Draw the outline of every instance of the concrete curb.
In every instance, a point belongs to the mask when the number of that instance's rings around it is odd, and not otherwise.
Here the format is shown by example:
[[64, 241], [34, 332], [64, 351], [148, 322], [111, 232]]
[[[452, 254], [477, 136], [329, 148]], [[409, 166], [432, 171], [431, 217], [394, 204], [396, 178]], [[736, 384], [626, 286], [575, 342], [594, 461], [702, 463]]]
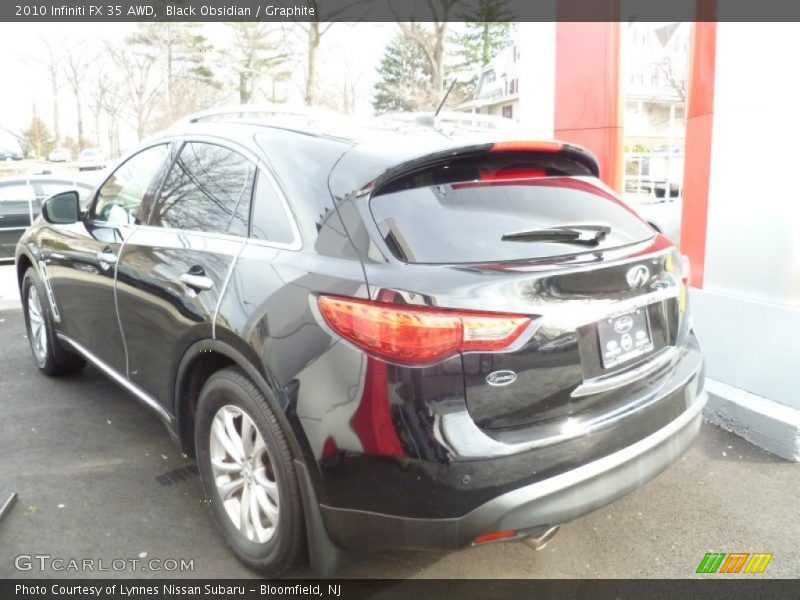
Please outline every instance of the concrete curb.
[[800, 461], [800, 410], [795, 409], [735, 387], [712, 379], [706, 379], [706, 389], [710, 398], [703, 412], [706, 420], [726, 430], [734, 433], [782, 458], [792, 461]]

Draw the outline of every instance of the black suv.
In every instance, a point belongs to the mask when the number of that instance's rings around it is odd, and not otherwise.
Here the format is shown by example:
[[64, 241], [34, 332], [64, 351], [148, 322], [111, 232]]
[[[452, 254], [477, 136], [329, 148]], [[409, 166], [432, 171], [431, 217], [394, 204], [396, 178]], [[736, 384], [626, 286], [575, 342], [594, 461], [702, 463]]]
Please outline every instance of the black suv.
[[320, 573], [332, 573], [348, 551], [390, 548], [458, 548], [498, 541], [524, 540], [539, 546], [563, 523], [605, 505], [643, 484], [677, 459], [698, 433], [704, 401], [702, 353], [686, 312], [687, 265], [671, 243], [650, 228], [599, 181], [597, 161], [582, 148], [555, 142], [509, 141], [504, 133], [450, 123], [445, 118], [387, 119], [373, 126], [333, 123], [302, 115], [264, 117], [243, 111], [199, 116], [144, 144], [117, 164], [83, 213], [74, 192], [53, 196], [17, 246], [17, 270], [31, 347], [39, 368], [49, 376], [77, 370], [90, 361], [157, 413], [186, 452], [196, 457], [204, 490], [225, 537], [242, 562], [275, 576], [308, 559]]

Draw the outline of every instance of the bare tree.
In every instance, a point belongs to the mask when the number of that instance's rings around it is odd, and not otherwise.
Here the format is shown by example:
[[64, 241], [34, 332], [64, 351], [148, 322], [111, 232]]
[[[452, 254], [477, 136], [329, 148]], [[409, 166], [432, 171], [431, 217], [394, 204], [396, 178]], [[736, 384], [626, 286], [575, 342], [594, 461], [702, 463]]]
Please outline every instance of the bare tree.
[[[308, 106], [317, 104], [318, 82], [318, 61], [320, 44], [324, 35], [328, 32], [335, 23], [331, 22], [324, 23], [320, 21], [321, 12], [320, 0], [308, 0], [308, 7], [314, 9], [314, 18], [308, 22], [297, 22], [298, 26], [305, 36], [307, 54], [305, 96], [305, 102]], [[368, 0], [356, 0], [344, 4], [331, 11], [325, 13], [325, 18], [332, 21], [357, 6], [369, 6]]]
[[419, 22], [403, 22], [398, 20], [398, 25], [403, 35], [417, 44], [423, 51], [430, 65], [430, 83], [432, 93], [438, 96], [443, 92], [444, 84], [448, 21], [454, 9], [463, 0], [427, 0], [426, 4], [430, 13], [431, 23], [423, 25]]
[[61, 138], [59, 108], [59, 90], [61, 86], [61, 79], [60, 75], [61, 63], [58, 49], [64, 44], [54, 43], [52, 39], [44, 36], [40, 36], [41, 43], [46, 52], [45, 59], [33, 59], [37, 62], [41, 63], [46, 70], [51, 90], [52, 112], [53, 132], [56, 145]]
[[79, 149], [83, 149], [85, 144], [83, 121], [83, 104], [82, 99], [83, 87], [91, 62], [88, 60], [85, 49], [76, 49], [70, 48], [65, 51], [63, 55], [65, 78], [75, 100], [77, 119], [77, 131], [78, 135], [77, 142]]
[[680, 73], [676, 70], [675, 65], [670, 57], [666, 57], [655, 64], [657, 68], [663, 77], [670, 89], [680, 98], [681, 102], [686, 102], [687, 94], [687, 85], [685, 75]]
[[96, 71], [88, 87], [89, 105], [93, 118], [94, 123], [94, 133], [96, 141], [99, 145], [101, 138], [101, 120], [108, 104], [109, 97], [112, 93], [111, 86], [111, 79], [103, 66], [100, 66]]
[[129, 43], [121, 48], [108, 45], [107, 50], [118, 72], [118, 84], [121, 91], [118, 97], [123, 106], [127, 106], [128, 120], [135, 129], [139, 140], [145, 137], [161, 97], [161, 81], [156, 67], [157, 57], [150, 49], [133, 43]]
[[116, 159], [120, 154], [120, 139], [119, 134], [120, 114], [122, 111], [122, 101], [114, 86], [110, 86], [103, 99], [102, 111], [106, 116], [106, 126], [109, 156]]

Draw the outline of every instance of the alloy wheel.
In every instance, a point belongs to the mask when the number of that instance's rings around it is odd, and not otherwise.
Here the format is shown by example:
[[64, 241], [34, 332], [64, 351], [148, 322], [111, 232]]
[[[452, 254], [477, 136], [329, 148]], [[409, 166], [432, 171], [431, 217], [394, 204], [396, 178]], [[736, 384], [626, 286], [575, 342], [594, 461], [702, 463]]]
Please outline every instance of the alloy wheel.
[[248, 540], [258, 543], [266, 543], [274, 537], [278, 528], [279, 506], [279, 492], [276, 472], [268, 449], [261, 434], [253, 420], [237, 406], [227, 405], [219, 409], [213, 419], [210, 434], [210, 461], [215, 484], [226, 513], [236, 527]]
[[44, 317], [44, 314], [36, 286], [30, 286], [28, 293], [27, 303], [30, 328], [29, 335], [33, 351], [37, 359], [40, 363], [44, 362], [47, 356], [47, 335]]

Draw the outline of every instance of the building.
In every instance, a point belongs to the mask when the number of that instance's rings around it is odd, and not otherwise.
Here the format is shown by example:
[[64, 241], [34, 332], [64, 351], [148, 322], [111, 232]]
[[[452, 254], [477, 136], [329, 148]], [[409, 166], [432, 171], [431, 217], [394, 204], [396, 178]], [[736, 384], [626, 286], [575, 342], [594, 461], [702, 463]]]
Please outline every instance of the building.
[[456, 110], [473, 113], [505, 117], [519, 121], [519, 47], [515, 40], [513, 44], [500, 52], [479, 72], [476, 88], [472, 99], [459, 105]]
[[553, 59], [553, 50], [555, 42], [555, 24], [551, 22], [521, 22], [516, 25], [512, 44], [501, 52], [478, 73], [478, 81], [472, 98], [454, 108], [459, 111], [505, 117], [521, 124], [532, 135], [541, 137], [552, 136], [553, 124], [554, 99], [552, 93], [555, 70]]
[[648, 152], [683, 148], [685, 136], [685, 105], [686, 101], [689, 42], [691, 25], [687, 23], [633, 23], [622, 26], [623, 43], [624, 125], [625, 147], [631, 151]]

